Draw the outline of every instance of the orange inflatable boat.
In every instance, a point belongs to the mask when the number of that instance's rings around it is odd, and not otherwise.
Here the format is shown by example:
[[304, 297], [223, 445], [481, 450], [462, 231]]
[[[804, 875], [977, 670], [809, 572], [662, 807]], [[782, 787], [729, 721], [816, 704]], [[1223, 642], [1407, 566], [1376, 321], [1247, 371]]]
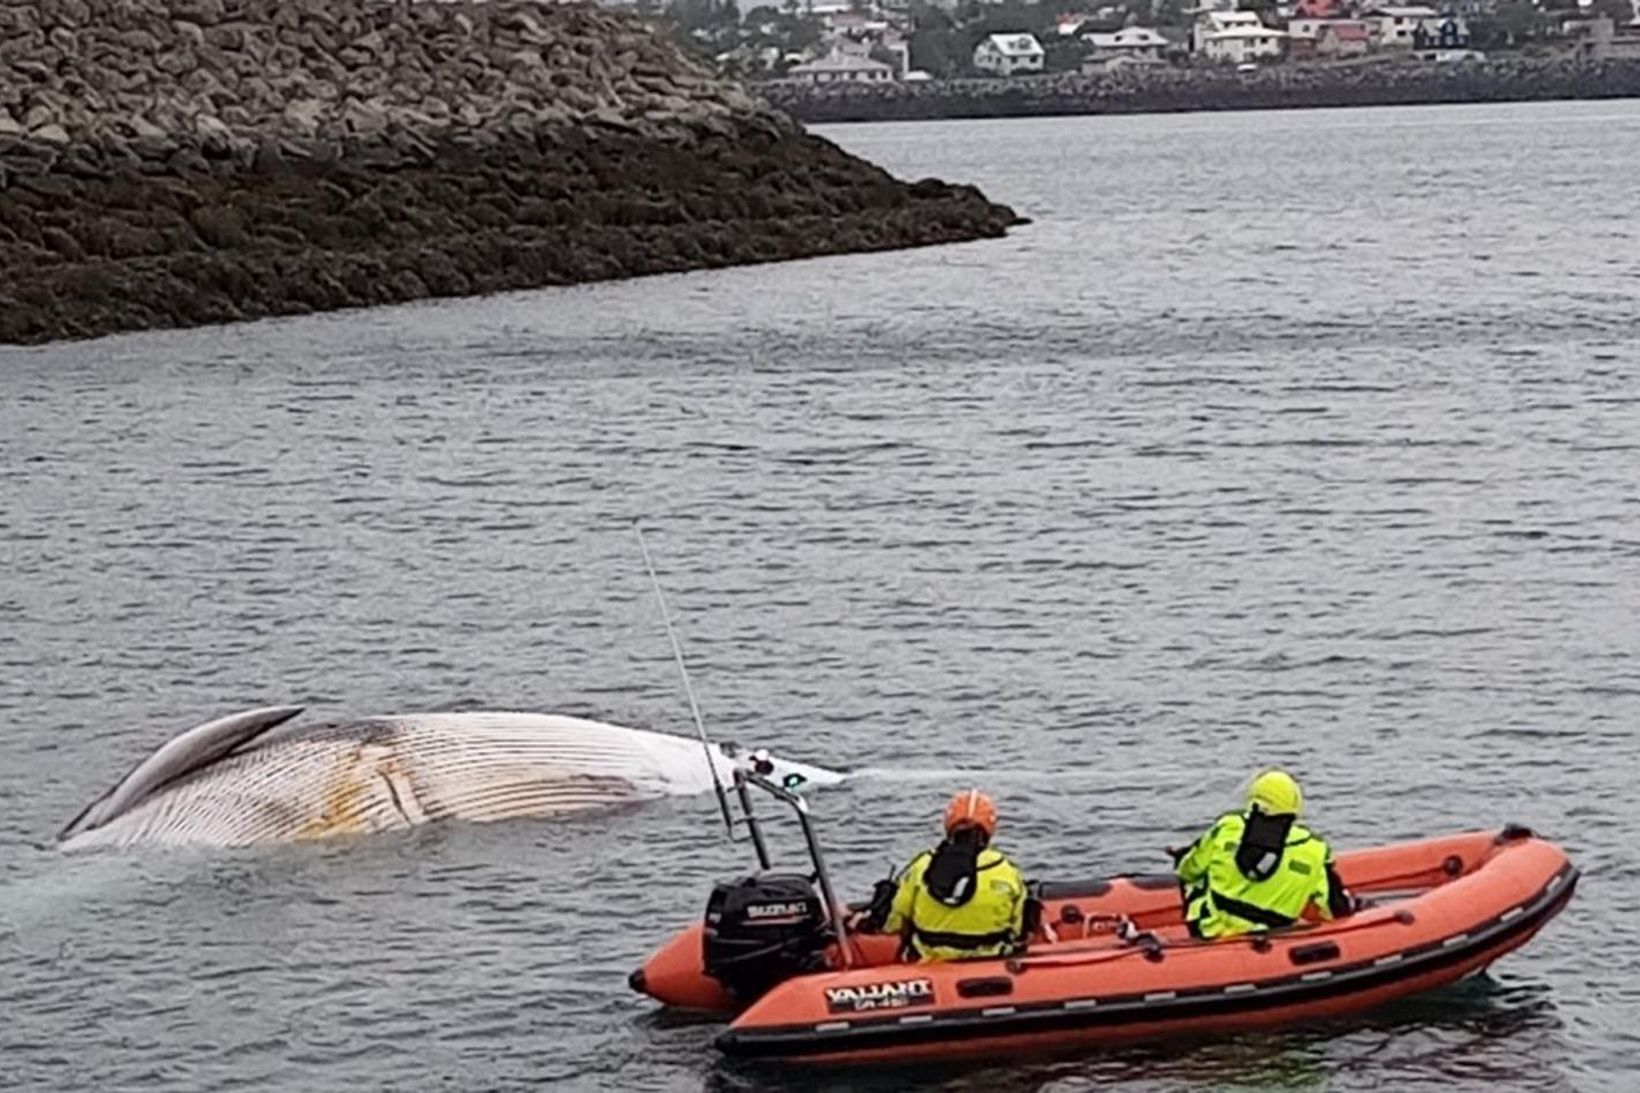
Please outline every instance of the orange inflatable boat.
[[[736, 1015], [716, 1044], [728, 1055], [811, 1062], [874, 1062], [929, 1057], [955, 1059], [1299, 1023], [1349, 1015], [1474, 975], [1533, 936], [1570, 900], [1579, 874], [1560, 849], [1523, 828], [1468, 833], [1341, 854], [1339, 876], [1363, 906], [1344, 918], [1218, 941], [1193, 940], [1183, 925], [1180, 892], [1170, 874], [1032, 886], [1042, 913], [1027, 946], [1013, 957], [914, 965], [898, 960], [898, 939], [837, 930], [838, 908], [802, 801], [752, 774], [745, 779], [798, 806], [815, 865], [814, 875], [764, 874], [714, 890], [705, 921], [681, 931], [630, 978], [631, 986], [669, 1005]], [[748, 815], [765, 870], [768, 857]]]

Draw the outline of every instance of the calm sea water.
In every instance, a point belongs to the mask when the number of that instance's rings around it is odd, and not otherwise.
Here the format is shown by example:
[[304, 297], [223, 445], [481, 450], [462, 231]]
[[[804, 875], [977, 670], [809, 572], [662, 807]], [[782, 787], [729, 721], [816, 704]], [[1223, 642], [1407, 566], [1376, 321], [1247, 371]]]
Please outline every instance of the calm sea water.
[[0, 1008], [1, 1085], [32, 1089], [816, 1089], [827, 1080], [728, 1067], [714, 1056], [711, 1025], [664, 1017], [625, 988], [625, 974], [749, 858], [717, 837], [709, 800], [677, 799], [591, 820], [441, 828], [315, 848], [62, 856], [49, 847], [56, 828], [170, 733], [235, 707], [296, 701], [325, 716], [471, 707], [554, 710], [685, 732], [686, 713], [629, 523], [645, 518], [709, 720], [721, 734], [867, 773], [816, 800], [838, 873], [855, 892], [930, 840], [944, 795], [976, 778], [1002, 803], [1002, 843], [1037, 877], [1161, 867], [1162, 848], [1209, 820], [1259, 764], [1285, 762], [1305, 777], [1315, 825], [1342, 847], [1518, 820], [1561, 840], [1587, 874], [1576, 901], [1537, 941], [1464, 988], [1342, 1026], [975, 1069], [883, 1073], [868, 1080], [890, 1089], [1626, 1089], [1640, 1082], [1640, 803], [1640, 486], [1640, 210], [1634, 194], [1640, 102], [844, 127], [826, 135], [902, 174], [972, 180], [1036, 221], [1002, 241], [0, 353]]

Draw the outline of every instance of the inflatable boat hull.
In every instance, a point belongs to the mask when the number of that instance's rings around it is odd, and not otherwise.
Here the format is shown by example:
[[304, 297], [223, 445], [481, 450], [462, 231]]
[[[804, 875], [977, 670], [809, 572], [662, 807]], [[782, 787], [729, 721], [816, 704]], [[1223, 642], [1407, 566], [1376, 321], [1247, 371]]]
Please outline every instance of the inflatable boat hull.
[[[1464, 979], [1526, 942], [1566, 905], [1579, 874], [1560, 849], [1518, 828], [1483, 832], [1343, 854], [1338, 865], [1346, 884], [1372, 905], [1344, 919], [1220, 941], [1196, 941], [1184, 930], [1178, 889], [1167, 876], [1041, 886], [1052, 939], [1037, 936], [1025, 952], [1013, 958], [916, 965], [896, 961], [894, 938], [859, 938], [850, 968], [807, 974], [782, 982], [741, 1012], [716, 1042], [729, 1055], [793, 1061], [852, 1063], [925, 1058], [960, 1059], [1297, 1024], [1346, 1016]], [[673, 1005], [733, 1011], [735, 1002], [702, 969], [700, 928], [683, 931], [632, 978], [634, 986]], [[1137, 939], [1117, 936], [1113, 925], [1124, 917], [1143, 932]]]

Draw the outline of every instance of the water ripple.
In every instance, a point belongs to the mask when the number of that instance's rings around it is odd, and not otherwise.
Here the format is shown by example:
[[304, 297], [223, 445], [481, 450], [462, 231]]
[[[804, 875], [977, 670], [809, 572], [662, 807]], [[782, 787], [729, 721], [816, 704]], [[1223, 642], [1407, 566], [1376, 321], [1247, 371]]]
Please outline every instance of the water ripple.
[[[1005, 240], [0, 353], [0, 716], [0, 849], [0, 1002], [7, 1085], [21, 1088], [950, 1089], [1626, 1089], [1640, 1082], [1640, 870], [1633, 855], [1640, 709], [1640, 519], [1631, 456], [1640, 427], [1633, 306], [1632, 104], [1553, 105], [856, 127], [829, 134], [906, 174], [972, 178], [1038, 221]], [[440, 829], [314, 848], [62, 858], [45, 849], [57, 827], [169, 733], [231, 708], [293, 700], [322, 716], [478, 706], [557, 710], [650, 728], [686, 729], [673, 667], [629, 529], [645, 518], [709, 719], [722, 733], [868, 772], [817, 802], [842, 882], [860, 890], [928, 839], [951, 785], [978, 778], [1002, 799], [1005, 843], [1033, 875], [1152, 869], [1266, 762], [1303, 772], [1317, 825], [1343, 846], [1516, 820], [1561, 838], [1589, 875], [1566, 915], [1487, 978], [1345, 1025], [987, 1067], [808, 1076], [729, 1066], [714, 1058], [711, 1024], [659, 1013], [625, 989], [625, 972], [746, 860], [714, 836], [710, 800], [669, 801], [574, 823]]]

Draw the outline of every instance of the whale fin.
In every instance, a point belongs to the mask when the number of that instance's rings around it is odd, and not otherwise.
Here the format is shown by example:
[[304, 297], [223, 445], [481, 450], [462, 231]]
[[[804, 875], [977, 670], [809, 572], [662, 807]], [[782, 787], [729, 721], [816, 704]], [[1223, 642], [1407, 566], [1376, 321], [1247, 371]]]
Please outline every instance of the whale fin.
[[276, 706], [245, 711], [214, 720], [191, 729], [173, 738], [140, 763], [109, 791], [88, 806], [58, 833], [59, 840], [103, 825], [129, 810], [164, 786], [225, 756], [263, 734], [300, 714], [304, 706]]

